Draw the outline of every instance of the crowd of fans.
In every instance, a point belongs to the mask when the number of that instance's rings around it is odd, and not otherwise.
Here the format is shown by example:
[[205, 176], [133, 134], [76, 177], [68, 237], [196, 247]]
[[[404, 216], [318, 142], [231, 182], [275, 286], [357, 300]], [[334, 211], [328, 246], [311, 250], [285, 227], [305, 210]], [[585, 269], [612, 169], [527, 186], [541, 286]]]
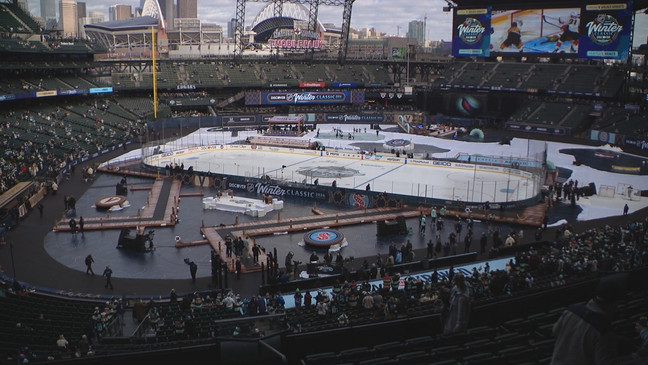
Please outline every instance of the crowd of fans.
[[[199, 329], [195, 327], [204, 310], [212, 308], [211, 316], [226, 318], [247, 318], [265, 315], [286, 314], [277, 327], [298, 332], [395, 319], [423, 313], [438, 313], [449, 319], [452, 303], [452, 294], [458, 275], [464, 281], [471, 303], [476, 304], [523, 294], [532, 290], [542, 290], [594, 277], [601, 273], [625, 272], [645, 266], [648, 262], [648, 220], [631, 222], [624, 226], [606, 226], [576, 234], [568, 224], [559, 228], [555, 239], [548, 244], [531, 244], [508, 261], [503, 269], [491, 269], [488, 262], [477, 264], [471, 269], [455, 270], [452, 266], [446, 271], [433, 270], [429, 275], [404, 274], [393, 261], [378, 256], [375, 263], [370, 265], [366, 259], [358, 270], [357, 280], [346, 280], [343, 275], [331, 288], [297, 289], [289, 294], [293, 300], [286, 306], [286, 296], [280, 292], [242, 297], [228, 289], [192, 293], [179, 297], [173, 289], [167, 300], [136, 304], [142, 307], [140, 320], [147, 315], [154, 329], [159, 329], [164, 322], [173, 324], [176, 339], [195, 339], [204, 336], [252, 336], [259, 334], [252, 328], [242, 330], [240, 326], [232, 331], [223, 332], [216, 326]], [[93, 317], [98, 337], [104, 327], [104, 316], [98, 310]], [[350, 261], [343, 261], [340, 265], [346, 265]], [[112, 311], [104, 309], [105, 314]]]
[[112, 125], [104, 119], [112, 102], [107, 100], [87, 105], [85, 112], [75, 117], [83, 118], [85, 124], [81, 126], [70, 118], [73, 112], [70, 106], [45, 107], [38, 110], [26, 110], [22, 112], [8, 111], [0, 115], [0, 141], [2, 173], [0, 180], [0, 193], [4, 192], [19, 182], [34, 179], [51, 180], [56, 179], [60, 172], [77, 160], [116, 144], [132, 139], [138, 134], [139, 126], [137, 120], [126, 120], [119, 126]]

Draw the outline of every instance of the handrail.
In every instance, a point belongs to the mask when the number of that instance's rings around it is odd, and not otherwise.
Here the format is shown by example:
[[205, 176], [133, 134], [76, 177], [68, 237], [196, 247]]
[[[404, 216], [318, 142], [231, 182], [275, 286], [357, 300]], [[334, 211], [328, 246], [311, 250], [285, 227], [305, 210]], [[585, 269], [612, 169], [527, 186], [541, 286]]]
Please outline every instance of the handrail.
[[279, 357], [284, 365], [288, 363], [287, 358], [285, 355], [270, 345], [268, 344], [263, 340], [259, 340], [258, 344], [264, 347], [272, 353]]

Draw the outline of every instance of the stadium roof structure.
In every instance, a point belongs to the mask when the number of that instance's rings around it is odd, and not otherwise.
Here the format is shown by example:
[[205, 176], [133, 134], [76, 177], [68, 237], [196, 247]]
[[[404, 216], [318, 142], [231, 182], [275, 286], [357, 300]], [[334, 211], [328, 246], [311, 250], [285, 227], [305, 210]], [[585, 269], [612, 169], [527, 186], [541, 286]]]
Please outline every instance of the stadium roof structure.
[[141, 29], [144, 28], [149, 29], [152, 27], [157, 27], [159, 20], [151, 16], [142, 16], [123, 20], [111, 21], [93, 24], [89, 24], [85, 25], [86, 30], [95, 28], [96, 29], [100, 29], [108, 31], [121, 31]]
[[[512, 9], [516, 8], [537, 7], [539, 6], [543, 8], [564, 7], [569, 4], [584, 4], [591, 3], [591, 1], [580, 1], [576, 0], [570, 1], [561, 1], [551, 0], [547, 1], [531, 0], [522, 0], [518, 1], [508, 0], [492, 0], [488, 1], [478, 0], [456, 0], [450, 1], [446, 0], [449, 4], [453, 3], [462, 8], [491, 6], [499, 8], [507, 8]], [[648, 8], [648, 0], [633, 0], [633, 6], [635, 11]], [[595, 3], [619, 3], [621, 0], [604, 0], [602, 1], [598, 1]]]
[[[274, 12], [274, 3], [268, 3], [257, 15], [254, 19], [250, 27], [255, 33], [255, 42], [266, 43], [271, 38], [275, 29], [294, 29], [296, 22], [303, 22], [307, 23], [309, 19], [309, 10], [302, 4], [287, 3], [283, 5], [281, 16], [276, 16]], [[317, 19], [317, 31], [326, 31], [326, 27]]]

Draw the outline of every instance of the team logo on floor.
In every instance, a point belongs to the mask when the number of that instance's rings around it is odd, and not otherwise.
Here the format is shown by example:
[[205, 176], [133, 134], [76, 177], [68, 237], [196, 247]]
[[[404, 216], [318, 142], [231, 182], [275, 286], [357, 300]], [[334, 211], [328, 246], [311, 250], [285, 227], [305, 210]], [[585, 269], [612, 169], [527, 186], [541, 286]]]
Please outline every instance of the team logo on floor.
[[390, 147], [402, 147], [409, 146], [411, 143], [412, 142], [404, 139], [394, 139], [387, 141], [385, 144]]

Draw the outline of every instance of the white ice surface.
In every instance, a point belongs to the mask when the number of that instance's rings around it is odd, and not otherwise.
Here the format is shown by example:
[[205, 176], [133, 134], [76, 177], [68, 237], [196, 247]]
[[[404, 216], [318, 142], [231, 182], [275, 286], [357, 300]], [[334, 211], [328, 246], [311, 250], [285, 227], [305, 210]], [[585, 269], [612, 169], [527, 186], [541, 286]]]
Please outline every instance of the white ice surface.
[[[436, 147], [449, 150], [448, 152], [432, 154], [431, 157], [444, 158], [456, 157], [460, 153], [510, 157], [526, 157], [529, 149], [529, 139], [513, 138], [509, 144], [467, 142], [423, 136], [381, 131], [380, 135], [384, 139], [375, 141], [377, 143], [392, 139], [406, 139], [417, 145], [432, 145]], [[622, 174], [596, 170], [585, 165], [573, 166], [574, 156], [558, 152], [562, 148], [600, 149], [598, 147], [552, 142], [547, 142], [547, 159], [557, 167], [563, 167], [573, 171], [570, 179], [579, 181], [580, 187], [593, 182], [598, 186], [607, 185], [617, 187], [619, 183], [631, 184], [636, 190], [648, 190], [648, 180], [646, 176]], [[619, 215], [627, 203], [631, 212], [648, 206], [648, 198], [636, 196], [630, 201], [618, 194], [615, 198], [604, 198], [596, 196], [580, 199], [577, 203], [583, 210], [577, 220], [589, 220]], [[226, 144], [243, 140], [249, 136], [259, 136], [255, 131], [239, 132], [237, 137], [232, 137], [229, 131], [209, 132], [204, 128], [161, 147], [164, 152], [192, 146], [212, 144]], [[338, 139], [315, 139], [315, 131], [298, 138], [314, 141], [318, 140], [328, 148], [359, 149], [351, 145], [358, 140]], [[402, 177], [408, 181], [413, 195], [425, 196], [419, 190], [415, 190], [413, 181], [429, 181], [429, 177], [422, 174], [413, 173]], [[254, 161], [255, 166], [266, 166], [276, 174], [280, 174], [280, 166], [286, 164], [272, 159], [268, 161]], [[354, 128], [364, 129], [367, 125], [322, 125], [321, 130], [339, 128], [346, 132], [352, 132]], [[441, 179], [434, 178], [437, 186], [460, 186], [453, 176], [445, 176]], [[113, 162], [141, 158], [141, 151], [135, 150], [110, 161]], [[363, 181], [356, 176], [352, 181], [345, 182], [346, 186], [362, 188], [370, 179]], [[228, 169], [237, 168], [231, 163], [211, 160], [214, 166], [228, 166]], [[392, 185], [388, 181], [399, 181], [396, 173], [388, 179], [384, 176], [385, 184]], [[288, 170], [284, 168], [284, 178], [296, 181], [299, 178], [286, 176]], [[240, 161], [239, 174], [243, 170], [244, 161]], [[369, 173], [368, 177], [375, 175], [374, 171]], [[531, 145], [542, 142], [531, 141]], [[211, 171], [219, 172], [216, 167]], [[461, 189], [465, 189], [467, 185], [462, 185]], [[417, 182], [415, 188], [420, 188]], [[277, 166], [272, 167], [273, 161]], [[360, 173], [367, 173], [363, 169]], [[472, 194], [469, 187], [468, 194]]]

